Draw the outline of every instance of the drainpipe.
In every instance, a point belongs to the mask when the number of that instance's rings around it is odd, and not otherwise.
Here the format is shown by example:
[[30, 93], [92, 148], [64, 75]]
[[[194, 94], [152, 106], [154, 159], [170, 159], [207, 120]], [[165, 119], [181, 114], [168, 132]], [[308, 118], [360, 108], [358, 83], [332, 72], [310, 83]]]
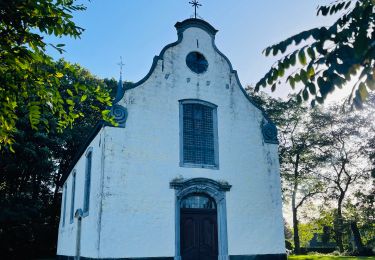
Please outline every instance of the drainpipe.
[[75, 260], [80, 260], [80, 255], [81, 237], [81, 227], [83, 212], [80, 208], [76, 210], [75, 214], [75, 218], [77, 218], [77, 226], [76, 241], [76, 245]]

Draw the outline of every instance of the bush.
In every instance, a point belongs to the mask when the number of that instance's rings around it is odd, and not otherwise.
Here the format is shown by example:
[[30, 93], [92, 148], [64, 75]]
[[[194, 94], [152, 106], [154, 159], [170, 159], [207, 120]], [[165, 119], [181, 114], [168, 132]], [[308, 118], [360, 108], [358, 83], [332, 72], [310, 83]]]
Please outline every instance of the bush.
[[291, 250], [295, 249], [294, 248], [293, 244], [289, 241], [287, 240], [285, 240], [285, 245], [286, 249]]
[[352, 256], [373, 256], [375, 255], [372, 249], [368, 248], [365, 247], [362, 251], [355, 250], [348, 255]]

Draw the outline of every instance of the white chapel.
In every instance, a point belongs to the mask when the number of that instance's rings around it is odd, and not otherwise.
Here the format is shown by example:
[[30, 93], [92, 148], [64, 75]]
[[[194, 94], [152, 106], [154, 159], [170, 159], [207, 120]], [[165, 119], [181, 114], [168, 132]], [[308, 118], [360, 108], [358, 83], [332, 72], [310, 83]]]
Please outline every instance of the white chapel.
[[115, 127], [101, 122], [88, 137], [86, 145], [62, 180], [63, 194], [58, 236], [57, 259], [66, 259], [213, 260], [286, 259], [285, 251], [278, 153], [277, 128], [246, 93], [228, 58], [218, 50], [215, 44], [216, 29], [204, 20], [192, 18], [176, 23], [178, 40], [166, 46], [154, 59], [150, 70], [146, 76], [138, 82], [124, 85], [120, 81], [117, 94], [112, 107], [112, 114], [119, 124]]

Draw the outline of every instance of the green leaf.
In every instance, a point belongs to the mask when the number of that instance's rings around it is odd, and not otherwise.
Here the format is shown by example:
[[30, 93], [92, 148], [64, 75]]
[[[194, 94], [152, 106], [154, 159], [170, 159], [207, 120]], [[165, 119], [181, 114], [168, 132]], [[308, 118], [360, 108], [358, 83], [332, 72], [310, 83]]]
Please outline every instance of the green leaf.
[[322, 15], [325, 16], [329, 13], [329, 7], [325, 6], [322, 6], [318, 8], [317, 16], [318, 15], [320, 14], [320, 11]]
[[264, 51], [266, 57], [268, 57], [270, 53], [271, 49], [271, 47], [267, 47]]
[[307, 69], [307, 77], [310, 79], [311, 78], [315, 75], [315, 71], [313, 67], [311, 66], [310, 65]]
[[316, 89], [315, 84], [310, 82], [311, 83], [307, 83], [309, 84], [307, 85], [311, 94], [314, 95], [316, 95]]
[[108, 116], [110, 112], [110, 110], [104, 110], [100, 113], [102, 113], [102, 116]]
[[87, 99], [87, 95], [82, 95], [81, 99], [79, 100], [82, 102], [83, 102]]
[[301, 79], [304, 84], [307, 84], [307, 78], [308, 80], [307, 76], [307, 72], [303, 69], [301, 69], [300, 74]]
[[361, 82], [359, 85], [358, 89], [360, 98], [363, 103], [367, 98], [368, 98], [369, 94], [366, 87], [365, 83]]
[[294, 78], [290, 76], [289, 79], [289, 83], [293, 90], [295, 87], [295, 83]]
[[72, 91], [69, 89], [67, 89], [67, 91], [68, 95], [72, 97], [73, 95]]
[[306, 65], [306, 56], [304, 51], [303, 49], [299, 51], [298, 54], [298, 59], [300, 63], [304, 66]]
[[307, 53], [310, 58], [310, 59], [315, 60], [315, 53], [313, 49], [314, 48], [309, 47], [311, 48], [307, 48]]
[[290, 58], [290, 62], [292, 66], [295, 66], [296, 64], [296, 53], [293, 53]]
[[309, 94], [307, 88], [305, 88], [302, 93], [303, 97], [303, 98], [306, 102], [309, 98]]
[[286, 41], [282, 41], [282, 42], [277, 45], [279, 45], [279, 49], [282, 54], [284, 54], [287, 48], [287, 44], [288, 45]]
[[283, 67], [279, 67], [278, 70], [277, 76], [279, 77], [283, 77], [285, 72], [285, 69]]
[[273, 46], [272, 51], [272, 55], [275, 56], [277, 55], [278, 51], [278, 50], [276, 46]]
[[301, 81], [301, 78], [299, 74], [297, 74], [299, 73], [295, 74], [294, 79], [295, 82], [297, 83]]
[[274, 83], [271, 88], [271, 91], [274, 92], [276, 88], [276, 83]]

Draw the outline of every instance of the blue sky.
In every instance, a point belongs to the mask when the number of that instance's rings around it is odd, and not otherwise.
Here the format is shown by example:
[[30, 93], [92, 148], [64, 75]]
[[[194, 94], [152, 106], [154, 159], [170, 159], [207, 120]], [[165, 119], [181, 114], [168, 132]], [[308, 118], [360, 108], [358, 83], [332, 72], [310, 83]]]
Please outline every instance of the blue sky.
[[[137, 81], [145, 76], [149, 70], [154, 56], [158, 54], [164, 46], [176, 40], [177, 36], [174, 26], [175, 22], [190, 18], [193, 14], [193, 8], [188, 4], [189, 0], [138, 0], [134, 1], [126, 0], [92, 0], [83, 2], [87, 7], [86, 11], [74, 14], [76, 24], [86, 29], [81, 38], [77, 40], [68, 38], [54, 39], [49, 39], [50, 42], [67, 44], [63, 56], [54, 51], [50, 51], [53, 57], [58, 58], [62, 57], [71, 62], [78, 63], [99, 77], [104, 78], [119, 77], [119, 68], [116, 64], [122, 55], [125, 64], [124, 71], [124, 79], [130, 81]], [[199, 16], [219, 30], [216, 39], [217, 46], [231, 61], [238, 74], [243, 85], [254, 84], [264, 75], [276, 59], [271, 57], [264, 57], [261, 52], [267, 46], [282, 40], [296, 33], [313, 27], [332, 24], [334, 17], [316, 17], [316, 6], [329, 2], [325, 0], [258, 0], [235, 0], [230, 1], [218, 0], [201, 0], [202, 6], [198, 11]], [[290, 88], [282, 88], [276, 91], [276, 95], [284, 97]]]

